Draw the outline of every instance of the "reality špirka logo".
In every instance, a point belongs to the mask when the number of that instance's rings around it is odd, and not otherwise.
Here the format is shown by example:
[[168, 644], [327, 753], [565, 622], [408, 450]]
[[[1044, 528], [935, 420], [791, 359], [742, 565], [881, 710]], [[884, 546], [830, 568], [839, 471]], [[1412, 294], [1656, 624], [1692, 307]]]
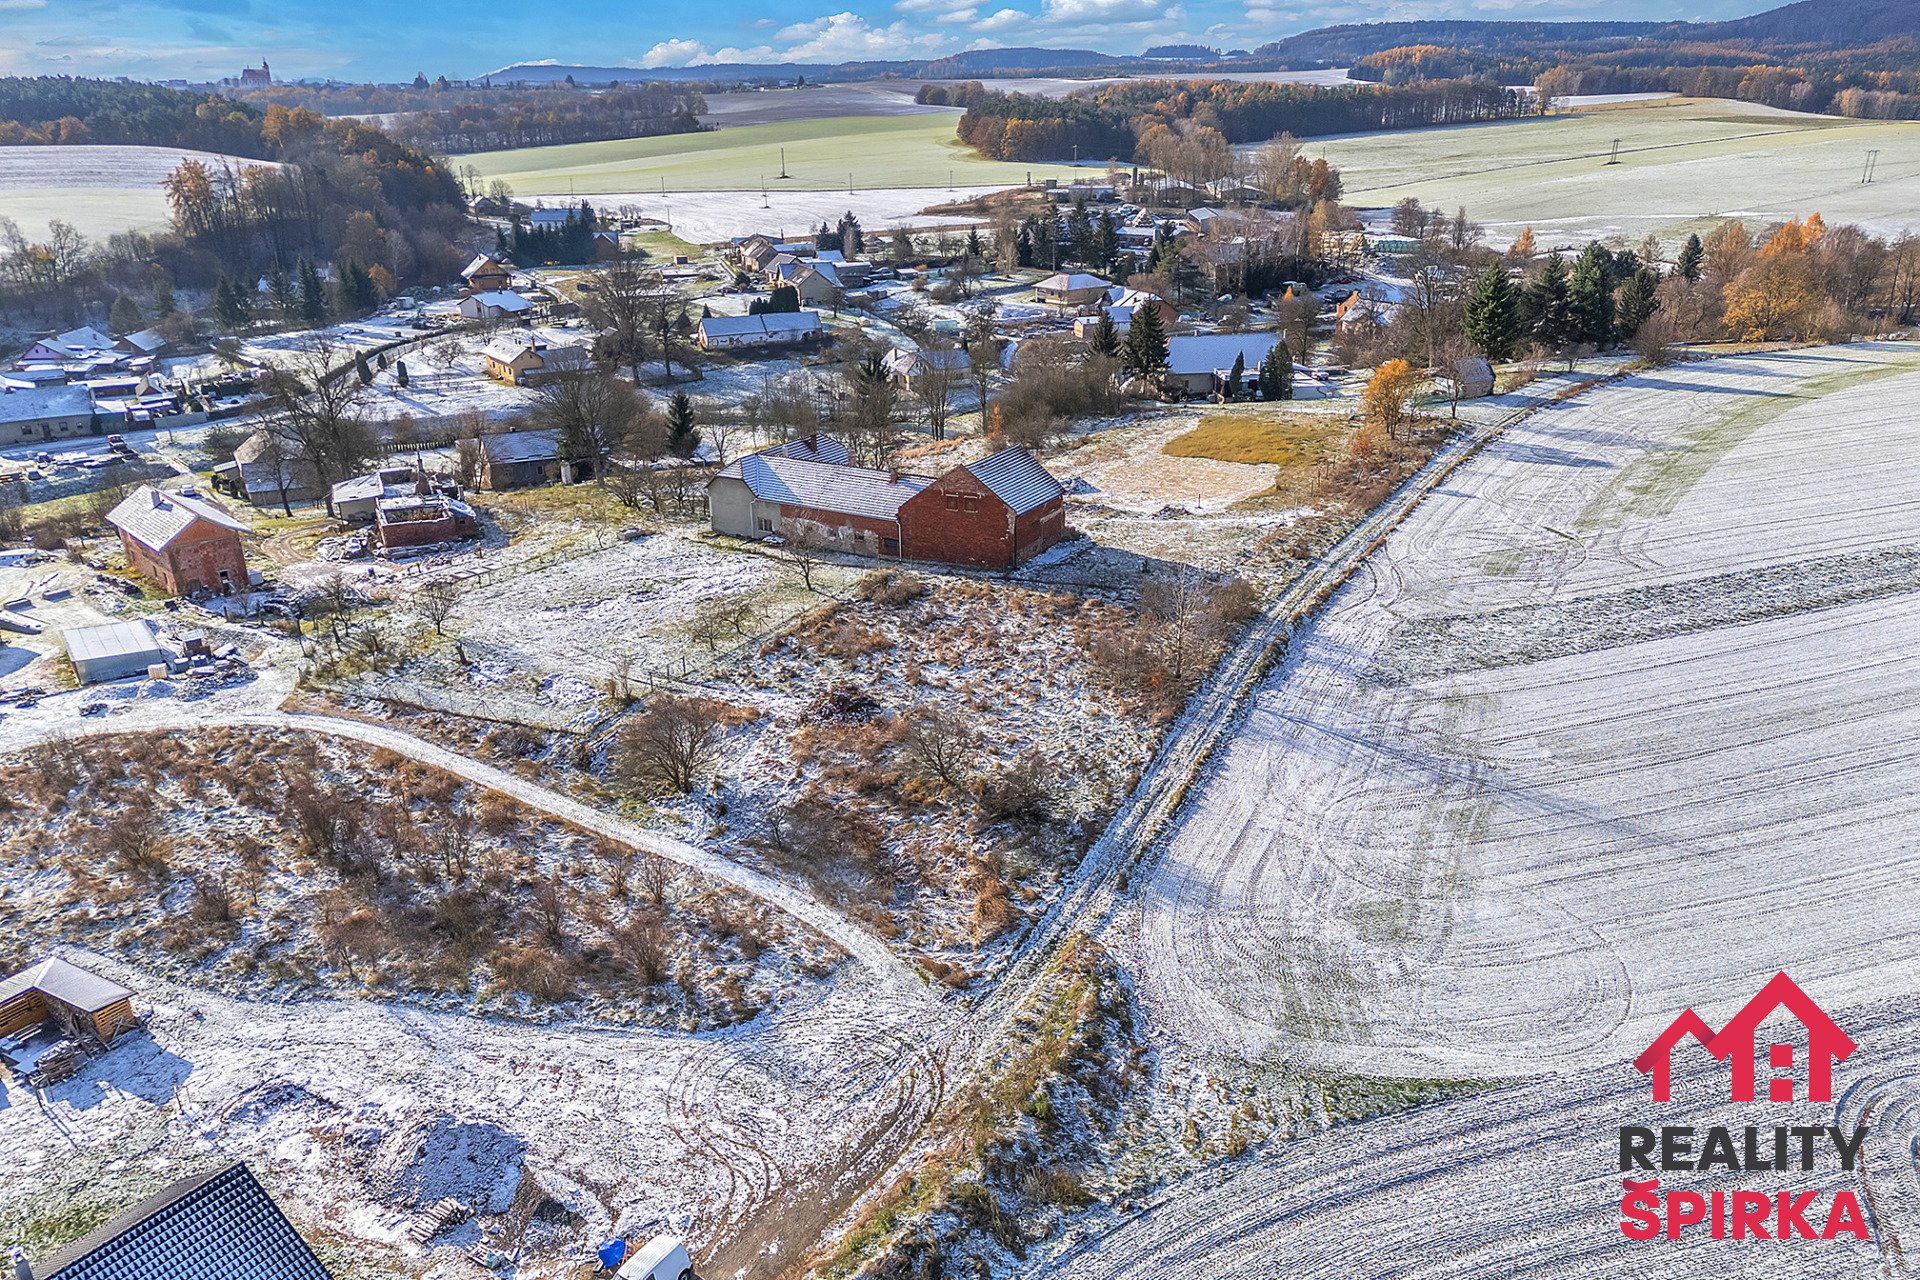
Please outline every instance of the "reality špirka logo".
[[[1833, 1066], [1853, 1054], [1858, 1045], [1784, 972], [1777, 974], [1717, 1033], [1689, 1007], [1633, 1062], [1651, 1081], [1654, 1102], [1671, 1101], [1673, 1051], [1690, 1036], [1729, 1067], [1729, 1100], [1738, 1104], [1755, 1102], [1759, 1025], [1782, 1007], [1806, 1029], [1806, 1060], [1797, 1064], [1794, 1044], [1767, 1044], [1768, 1103], [1791, 1103], [1802, 1088], [1804, 1101], [1831, 1102]], [[1837, 1191], [1822, 1211], [1819, 1191], [1663, 1190], [1658, 1176], [1646, 1179], [1623, 1178], [1620, 1230], [1631, 1240], [1678, 1239], [1687, 1227], [1705, 1227], [1712, 1238], [1792, 1240], [1796, 1239], [1869, 1238], [1865, 1218], [1853, 1190]], [[1812, 1171], [1832, 1157], [1843, 1171], [1852, 1172], [1868, 1132], [1863, 1121], [1849, 1135], [1837, 1126], [1788, 1125], [1620, 1127], [1620, 1171]]]

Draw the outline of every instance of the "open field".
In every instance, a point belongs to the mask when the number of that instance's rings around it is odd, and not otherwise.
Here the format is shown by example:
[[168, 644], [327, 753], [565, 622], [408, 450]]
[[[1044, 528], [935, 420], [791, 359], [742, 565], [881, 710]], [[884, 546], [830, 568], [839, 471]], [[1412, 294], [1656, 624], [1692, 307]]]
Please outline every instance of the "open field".
[[[1543, 248], [1616, 234], [1635, 240], [1652, 231], [1669, 236], [1704, 229], [1720, 218], [1738, 216], [1762, 223], [1820, 211], [1829, 223], [1857, 222], [1886, 234], [1915, 226], [1914, 208], [1920, 201], [1920, 122], [1864, 121], [1793, 113], [1732, 101], [1677, 98], [1587, 109], [1547, 118], [1447, 128], [1343, 136], [1309, 142], [1309, 153], [1324, 156], [1342, 170], [1348, 204], [1386, 207], [1409, 195], [1449, 211], [1462, 206], [1502, 244], [1531, 224]], [[1867, 148], [1882, 150], [1878, 179], [1868, 187], [1859, 182]], [[1620, 164], [1606, 164], [1615, 138], [1621, 142]]]
[[915, 103], [911, 89], [904, 93], [889, 89], [890, 82], [872, 85], [850, 84], [817, 85], [804, 88], [770, 89], [731, 93], [706, 93], [707, 112], [700, 119], [729, 128], [810, 119], [868, 116], [939, 115], [956, 120], [959, 109]]
[[198, 159], [208, 164], [249, 163], [206, 153], [163, 148], [117, 146], [0, 146], [0, 215], [14, 219], [31, 240], [45, 236], [49, 219], [64, 219], [92, 238], [102, 238], [128, 229], [151, 230], [164, 226], [170, 215], [160, 182], [185, 159]]
[[[934, 114], [852, 116], [789, 120], [693, 134], [480, 153], [460, 158], [477, 168], [485, 180], [504, 179], [520, 197], [640, 193], [664, 183], [670, 192], [740, 191], [761, 189], [846, 192], [850, 177], [855, 190], [1015, 185], [1032, 177], [1070, 177], [1077, 171], [1066, 165], [1030, 165], [984, 160], [957, 143], [951, 111]], [[788, 180], [780, 180], [783, 147]]]
[[1202, 1057], [1279, 1058], [1377, 1076], [1510, 1078], [1630, 1059], [1680, 1007], [1737, 999], [1783, 966], [1837, 1003], [1882, 1000], [1903, 992], [1920, 916], [1904, 892], [1916, 855], [1898, 839], [1920, 816], [1914, 781], [1920, 686], [1908, 657], [1920, 635], [1920, 518], [1911, 410], [1920, 397], [1920, 350], [1890, 343], [1733, 357], [1638, 376], [1542, 410], [1487, 448], [1415, 511], [1290, 647], [1141, 887], [1136, 949], [1146, 1001], [1168, 1040]]

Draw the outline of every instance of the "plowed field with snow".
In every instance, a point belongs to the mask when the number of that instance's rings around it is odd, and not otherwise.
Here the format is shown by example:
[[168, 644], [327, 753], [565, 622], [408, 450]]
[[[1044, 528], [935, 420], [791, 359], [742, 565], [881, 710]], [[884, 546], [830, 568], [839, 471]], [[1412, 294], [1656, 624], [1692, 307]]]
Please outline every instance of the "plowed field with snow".
[[1418, 508], [1295, 640], [1189, 806], [1140, 893], [1133, 957], [1156, 1028], [1194, 1056], [1279, 1057], [1320, 1068], [1383, 1076], [1517, 1078], [1628, 1061], [1683, 1007], [1735, 1006], [1780, 968], [1834, 1003], [1910, 998], [1920, 931], [1920, 583], [1920, 349], [1888, 344], [1738, 356], [1637, 375], [1541, 410], [1486, 447]]
[[142, 146], [93, 145], [85, 146], [0, 146], [0, 216], [12, 217], [31, 241], [46, 238], [49, 219], [64, 219], [97, 240], [128, 229], [154, 230], [166, 225], [170, 213], [161, 183], [185, 159], [196, 159], [209, 166], [262, 164], [203, 152]]

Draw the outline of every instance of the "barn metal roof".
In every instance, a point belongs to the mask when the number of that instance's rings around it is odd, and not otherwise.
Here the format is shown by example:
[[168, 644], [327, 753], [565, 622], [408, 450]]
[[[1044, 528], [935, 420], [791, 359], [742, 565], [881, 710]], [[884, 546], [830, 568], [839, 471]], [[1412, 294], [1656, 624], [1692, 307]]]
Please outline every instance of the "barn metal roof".
[[62, 630], [61, 636], [70, 658], [75, 661], [98, 661], [147, 655], [164, 656], [164, 651], [147, 625], [138, 621], [122, 621]]
[[0, 981], [0, 1003], [29, 991], [37, 991], [87, 1013], [95, 1013], [131, 996], [127, 989], [54, 956]]
[[851, 463], [850, 449], [842, 440], [827, 434], [813, 433], [758, 451], [761, 455], [785, 457], [798, 460], [819, 462], [845, 466]]
[[113, 509], [107, 517], [109, 523], [149, 548], [163, 550], [198, 519], [238, 532], [246, 532], [249, 527], [222, 510], [204, 501], [162, 491], [150, 485], [142, 485]]
[[480, 437], [483, 449], [490, 462], [501, 463], [554, 460], [559, 457], [558, 432], [550, 430], [512, 432]]
[[1004, 449], [978, 462], [968, 465], [966, 469], [1017, 515], [1026, 513], [1063, 494], [1064, 488], [1037, 460], [1029, 450], [1017, 446]]
[[775, 455], [753, 454], [739, 460], [720, 474], [740, 477], [756, 498], [841, 514], [888, 520], [896, 519], [901, 504], [932, 482], [926, 477], [912, 476], [875, 469], [808, 461]]
[[163, 1280], [170, 1277], [191, 1277], [195, 1280], [329, 1280], [328, 1273], [243, 1163], [235, 1163], [221, 1169], [177, 1182], [73, 1244], [42, 1260], [36, 1269], [42, 1280]]

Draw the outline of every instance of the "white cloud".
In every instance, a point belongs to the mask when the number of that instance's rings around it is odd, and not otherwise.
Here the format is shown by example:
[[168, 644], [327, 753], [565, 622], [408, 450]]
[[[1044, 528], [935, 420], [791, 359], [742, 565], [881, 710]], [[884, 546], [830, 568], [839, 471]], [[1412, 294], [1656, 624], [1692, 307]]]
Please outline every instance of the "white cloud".
[[1033, 20], [1033, 15], [1023, 11], [1011, 8], [1003, 8], [973, 23], [972, 31], [987, 33], [1013, 30], [1029, 25]]
[[676, 38], [657, 43], [634, 64], [640, 68], [682, 67], [698, 62], [710, 61], [711, 57], [703, 45], [695, 41]]
[[970, 6], [953, 10], [938, 16], [934, 21], [943, 25], [960, 25], [972, 22], [977, 17], [978, 9]]
[[785, 56], [796, 61], [849, 61], [903, 57], [951, 43], [938, 33], [918, 32], [903, 19], [877, 28], [858, 15], [849, 11], [792, 24], [777, 33], [775, 40], [789, 43]]
[[1108, 27], [1124, 24], [1175, 22], [1179, 21], [1179, 10], [1166, 8], [1157, 0], [1043, 0], [1042, 20], [1049, 25], [1065, 26], [1076, 25]]
[[0, 11], [12, 11], [39, 10], [47, 7], [47, 0], [0, 0]]
[[747, 48], [729, 46], [716, 50], [706, 62], [716, 63], [764, 62], [777, 59], [778, 55], [770, 46], [760, 45]]

